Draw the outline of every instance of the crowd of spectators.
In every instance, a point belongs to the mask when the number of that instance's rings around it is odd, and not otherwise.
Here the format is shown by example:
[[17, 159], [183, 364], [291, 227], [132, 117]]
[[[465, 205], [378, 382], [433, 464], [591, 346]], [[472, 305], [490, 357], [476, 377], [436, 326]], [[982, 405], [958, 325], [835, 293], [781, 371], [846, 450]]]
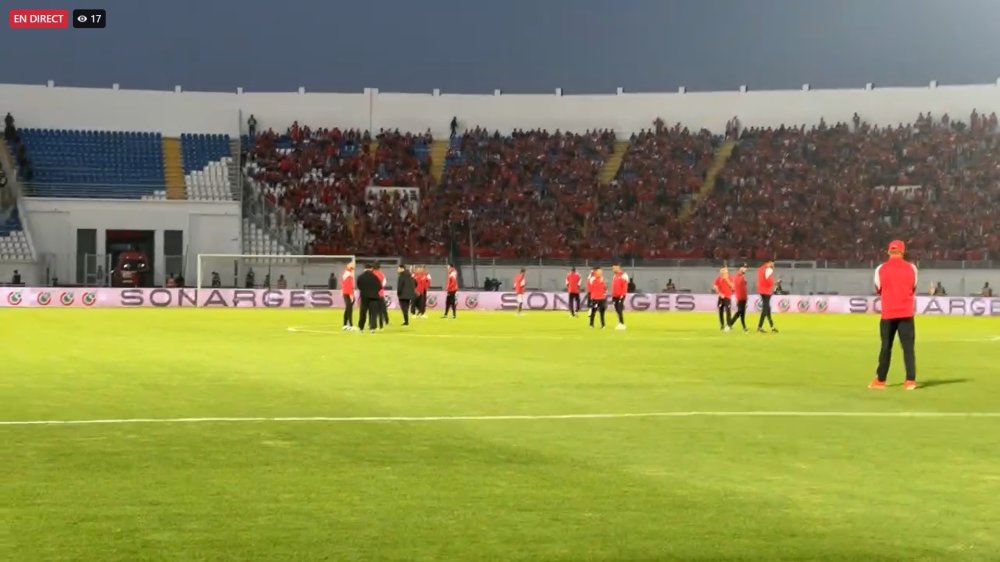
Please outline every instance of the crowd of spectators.
[[486, 257], [520, 257], [534, 255], [568, 258], [591, 250], [586, 232], [588, 216], [592, 215], [597, 205], [599, 171], [613, 150], [615, 138], [612, 131], [587, 131], [583, 134], [540, 131], [514, 131], [509, 137], [477, 128], [452, 139], [442, 183], [429, 194], [429, 212], [424, 223], [436, 225], [438, 236], [447, 237], [449, 225], [461, 253], [467, 255], [468, 247], [465, 236], [454, 236], [456, 226], [463, 235], [472, 228], [478, 255]]
[[[291, 219], [304, 225], [312, 253], [445, 257], [452, 246], [467, 256], [470, 229], [478, 256], [510, 258], [630, 257], [643, 258], [755, 258], [865, 260], [878, 258], [885, 239], [902, 238], [921, 259], [977, 259], [1000, 255], [1000, 151], [996, 115], [972, 114], [968, 122], [922, 114], [911, 124], [875, 127], [857, 116], [849, 123], [745, 129], [734, 116], [724, 136], [655, 122], [652, 129], [632, 135], [617, 175], [610, 185], [599, 185], [599, 172], [614, 150], [615, 133], [603, 129], [579, 133], [516, 130], [508, 136], [478, 128], [451, 137], [441, 184], [432, 186], [428, 153], [431, 136], [381, 131], [374, 145], [366, 132], [293, 126], [282, 136], [270, 131], [258, 134], [248, 154], [248, 170], [279, 223]], [[701, 188], [723, 138], [738, 142], [711, 192], [696, 201], [688, 220], [680, 220], [681, 210]], [[389, 193], [365, 193], [368, 185], [418, 187], [419, 197]]]
[[[430, 134], [416, 135], [394, 131], [382, 131], [373, 139], [367, 131], [320, 128], [314, 130], [296, 122], [282, 135], [268, 129], [248, 139], [248, 148], [244, 164], [251, 188], [249, 200], [254, 212], [263, 215], [269, 225], [284, 231], [283, 243], [303, 246], [301, 251], [319, 254], [368, 253], [372, 255], [400, 254], [415, 255], [432, 255], [444, 251], [423, 235], [416, 219], [419, 209], [408, 195], [389, 192], [376, 193], [366, 188], [373, 186], [417, 187], [424, 191], [430, 186]], [[304, 232], [295, 231], [300, 224]]]
[[921, 114], [914, 123], [883, 127], [869, 125], [856, 116], [852, 123], [770, 129], [749, 129], [742, 132], [739, 144], [710, 197], [704, 200], [684, 229], [703, 238], [702, 256], [717, 258], [776, 255], [789, 259], [821, 259], [855, 261], [877, 259], [886, 240], [898, 237], [908, 241], [913, 256], [923, 259], [973, 260], [1000, 253], [1000, 157], [996, 114], [987, 117], [973, 113], [968, 124]]

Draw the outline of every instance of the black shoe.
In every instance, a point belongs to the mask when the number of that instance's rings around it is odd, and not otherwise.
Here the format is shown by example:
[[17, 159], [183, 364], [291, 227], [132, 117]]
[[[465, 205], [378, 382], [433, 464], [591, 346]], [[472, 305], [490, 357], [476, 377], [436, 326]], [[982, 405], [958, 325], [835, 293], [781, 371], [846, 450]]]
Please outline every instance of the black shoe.
[[405, 322], [401, 325], [403, 326], [407, 326], [410, 324], [407, 322]]

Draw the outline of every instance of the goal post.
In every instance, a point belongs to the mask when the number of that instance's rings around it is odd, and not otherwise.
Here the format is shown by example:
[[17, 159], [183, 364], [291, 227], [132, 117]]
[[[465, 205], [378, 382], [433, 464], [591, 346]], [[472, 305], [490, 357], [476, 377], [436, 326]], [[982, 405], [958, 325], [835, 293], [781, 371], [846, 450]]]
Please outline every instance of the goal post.
[[390, 279], [395, 279], [396, 266], [403, 261], [398, 257], [360, 257], [352, 255], [267, 255], [245, 254], [197, 254], [197, 288], [219, 288], [298, 289], [325, 289], [333, 287], [340, 288], [340, 277], [347, 264], [353, 261], [361, 267], [366, 263], [379, 263]]

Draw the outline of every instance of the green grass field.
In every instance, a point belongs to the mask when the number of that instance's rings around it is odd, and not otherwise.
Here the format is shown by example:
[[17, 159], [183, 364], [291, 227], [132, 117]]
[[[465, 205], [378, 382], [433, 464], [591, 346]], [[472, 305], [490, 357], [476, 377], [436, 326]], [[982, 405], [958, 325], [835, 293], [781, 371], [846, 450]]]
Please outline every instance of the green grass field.
[[[318, 417], [435, 418], [418, 420], [229, 421], [0, 425], [0, 561], [399, 561], [908, 560], [1000, 560], [1000, 417], [874, 415], [911, 412], [1000, 413], [1000, 323], [991, 318], [918, 318], [919, 391], [902, 391], [902, 365], [895, 365], [886, 391], [868, 391], [877, 349], [877, 317], [780, 315], [781, 335], [719, 334], [710, 315], [633, 314], [627, 332], [591, 330], [562, 314], [463, 313], [456, 323], [433, 318], [371, 336], [339, 332], [339, 312], [163, 310], [7, 310], [0, 325], [0, 420], [53, 420]], [[546, 418], [542, 415], [730, 412], [726, 415]]]

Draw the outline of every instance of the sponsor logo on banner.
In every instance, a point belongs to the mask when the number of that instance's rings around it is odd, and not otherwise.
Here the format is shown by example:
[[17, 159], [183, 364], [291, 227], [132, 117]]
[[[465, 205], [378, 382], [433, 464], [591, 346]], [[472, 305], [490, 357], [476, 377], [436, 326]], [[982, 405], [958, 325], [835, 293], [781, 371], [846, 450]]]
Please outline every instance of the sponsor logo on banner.
[[763, 307], [762, 303], [762, 299], [758, 297], [754, 300], [753, 307], [757, 312], [761, 312]]
[[[685, 312], [694, 311], [698, 308], [696, 295], [691, 294], [641, 293], [636, 293], [627, 296], [625, 300], [626, 308], [633, 311], [681, 311]], [[523, 307], [529, 310], [568, 310], [568, 296], [564, 293], [526, 292], [523, 297]], [[517, 295], [513, 293], [500, 293], [500, 310], [515, 310], [518, 306]]]
[[[338, 308], [343, 306], [341, 295], [337, 291], [321, 290], [210, 289], [146, 288], [72, 290], [74, 289], [26, 288], [0, 288], [0, 306], [19, 307], [67, 307], [240, 308], [296, 308], [301, 309]], [[876, 296], [808, 296], [793, 295], [780, 297], [775, 302], [775, 312], [877, 314], [881, 312], [881, 300]], [[918, 296], [915, 301], [915, 315], [1000, 317], [1000, 297], [936, 297]], [[625, 298], [625, 309], [632, 311], [666, 312], [715, 311], [717, 296], [708, 294], [635, 293]], [[460, 297], [468, 310], [511, 310], [517, 308], [517, 295], [513, 293], [487, 292], [462, 292]], [[523, 305], [530, 310], [568, 311], [568, 296], [564, 292], [525, 292]], [[436, 291], [427, 295], [427, 306], [433, 309], [444, 294]], [[384, 300], [390, 306], [399, 306], [394, 294]], [[759, 311], [763, 302], [756, 296], [751, 306]]]
[[383, 297], [385, 307], [388, 309], [392, 307], [393, 302], [392, 297], [391, 297], [387, 295]]

